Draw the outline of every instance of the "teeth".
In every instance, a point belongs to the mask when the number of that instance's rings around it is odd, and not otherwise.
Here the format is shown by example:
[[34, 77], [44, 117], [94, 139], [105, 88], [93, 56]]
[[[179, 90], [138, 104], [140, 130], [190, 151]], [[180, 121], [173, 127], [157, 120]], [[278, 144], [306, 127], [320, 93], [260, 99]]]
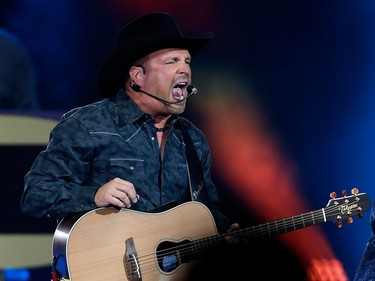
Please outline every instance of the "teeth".
[[187, 85], [187, 83], [185, 82], [180, 82], [182, 83], [178, 83], [175, 87], [177, 87], [181, 88]]

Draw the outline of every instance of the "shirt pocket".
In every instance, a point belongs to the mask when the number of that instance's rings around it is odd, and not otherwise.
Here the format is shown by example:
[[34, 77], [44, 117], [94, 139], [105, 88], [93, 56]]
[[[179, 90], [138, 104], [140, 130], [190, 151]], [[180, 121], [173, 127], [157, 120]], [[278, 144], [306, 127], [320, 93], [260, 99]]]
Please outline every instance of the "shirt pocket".
[[145, 173], [145, 162], [143, 159], [125, 158], [111, 157], [110, 160], [111, 173], [115, 176], [119, 177], [125, 180], [131, 181], [134, 183], [136, 182], [140, 182], [144, 180], [146, 176]]

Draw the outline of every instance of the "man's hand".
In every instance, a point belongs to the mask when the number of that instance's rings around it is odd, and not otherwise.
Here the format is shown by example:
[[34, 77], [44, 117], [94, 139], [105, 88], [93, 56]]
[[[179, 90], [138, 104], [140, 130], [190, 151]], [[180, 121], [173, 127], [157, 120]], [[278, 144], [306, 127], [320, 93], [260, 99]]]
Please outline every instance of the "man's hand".
[[227, 232], [228, 234], [225, 238], [226, 242], [231, 245], [237, 244], [239, 243], [239, 239], [229, 234], [232, 232], [240, 229], [240, 228], [238, 223], [232, 223], [228, 231]]
[[136, 192], [134, 186], [131, 182], [126, 181], [119, 178], [115, 178], [108, 182], [99, 188], [96, 192], [94, 200], [97, 207], [103, 207], [111, 205], [116, 206], [122, 208], [127, 207], [125, 208], [130, 208], [132, 203], [136, 203], [138, 201], [139, 197]]

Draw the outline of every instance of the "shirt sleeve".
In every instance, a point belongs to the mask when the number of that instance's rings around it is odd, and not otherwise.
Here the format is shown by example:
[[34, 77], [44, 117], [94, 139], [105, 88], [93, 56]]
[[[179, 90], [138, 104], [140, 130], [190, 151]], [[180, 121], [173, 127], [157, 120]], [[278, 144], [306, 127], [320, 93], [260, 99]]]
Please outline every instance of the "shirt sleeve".
[[61, 121], [51, 132], [50, 141], [46, 149], [39, 154], [33, 164], [30, 170], [25, 176], [25, 188], [21, 200], [21, 210], [28, 215], [43, 218], [62, 218], [73, 212], [82, 212], [95, 208], [94, 200], [94, 196], [98, 186], [85, 186], [84, 184], [90, 169], [90, 156], [92, 145], [91, 140], [86, 130], [82, 127], [82, 123], [72, 117]]

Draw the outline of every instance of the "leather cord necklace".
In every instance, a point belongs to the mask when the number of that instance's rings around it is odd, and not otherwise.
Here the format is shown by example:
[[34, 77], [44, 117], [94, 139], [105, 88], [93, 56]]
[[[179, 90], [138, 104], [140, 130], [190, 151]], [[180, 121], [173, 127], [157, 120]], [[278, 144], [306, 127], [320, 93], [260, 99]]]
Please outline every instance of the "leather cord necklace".
[[161, 128], [155, 127], [156, 132], [164, 132], [169, 129], [170, 125], [168, 123], [167, 125]]

